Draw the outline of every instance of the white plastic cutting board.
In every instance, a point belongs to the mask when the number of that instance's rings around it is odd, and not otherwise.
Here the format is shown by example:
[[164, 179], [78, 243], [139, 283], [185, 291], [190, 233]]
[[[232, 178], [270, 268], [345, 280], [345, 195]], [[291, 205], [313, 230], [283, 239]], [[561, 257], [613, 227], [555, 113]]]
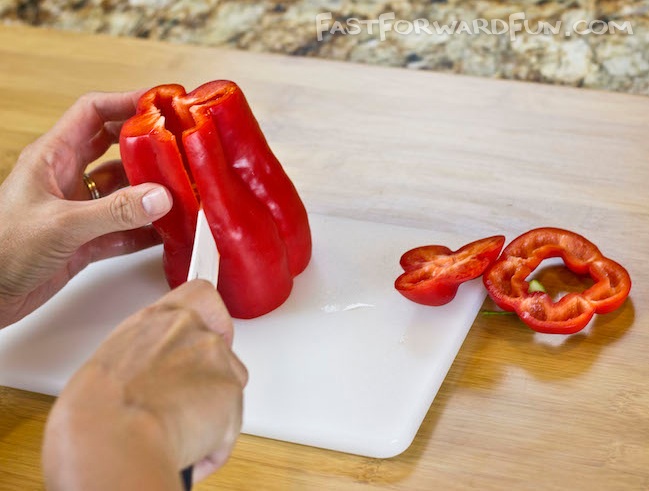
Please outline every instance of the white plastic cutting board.
[[[414, 304], [397, 293], [392, 284], [401, 271], [398, 262], [401, 254], [412, 247], [436, 242], [432, 231], [318, 215], [310, 215], [315, 248], [313, 259], [306, 271], [296, 279], [290, 299], [277, 310], [258, 319], [235, 322], [235, 351], [249, 369], [250, 381], [245, 390], [244, 433], [262, 436], [378, 458], [396, 456], [411, 444], [486, 295], [479, 279], [462, 285], [456, 299], [446, 306], [433, 308]], [[17, 324], [0, 331], [0, 385], [55, 395], [113, 327], [130, 314], [161, 296], [167, 289], [161, 267], [161, 247], [91, 265], [42, 308]], [[454, 244], [445, 244], [454, 249], [476, 238], [462, 237]]]

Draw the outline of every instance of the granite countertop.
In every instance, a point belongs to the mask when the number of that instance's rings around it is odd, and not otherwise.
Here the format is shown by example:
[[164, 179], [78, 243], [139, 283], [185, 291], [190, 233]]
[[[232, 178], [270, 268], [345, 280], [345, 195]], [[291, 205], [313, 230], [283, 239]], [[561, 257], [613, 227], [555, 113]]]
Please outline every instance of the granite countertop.
[[[524, 80], [649, 95], [649, 0], [413, 0], [293, 0], [281, 1], [255, 0], [209, 0], [201, 2], [189, 0], [0, 0], [0, 21], [125, 36], [131, 36], [213, 46], [228, 46], [252, 51], [280, 53], [488, 77]], [[378, 23], [381, 13], [387, 29], [381, 34]], [[325, 14], [317, 25], [317, 14]], [[516, 21], [511, 15], [525, 18]], [[443, 26], [452, 29], [444, 33]]]

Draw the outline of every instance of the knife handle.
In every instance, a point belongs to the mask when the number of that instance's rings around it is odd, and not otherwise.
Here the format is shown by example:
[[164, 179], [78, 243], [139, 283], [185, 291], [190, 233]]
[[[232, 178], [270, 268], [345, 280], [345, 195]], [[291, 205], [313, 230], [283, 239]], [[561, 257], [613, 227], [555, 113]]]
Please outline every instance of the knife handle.
[[182, 470], [181, 474], [183, 485], [183, 487], [184, 491], [191, 491], [192, 485], [192, 480], [193, 466], [190, 466]]

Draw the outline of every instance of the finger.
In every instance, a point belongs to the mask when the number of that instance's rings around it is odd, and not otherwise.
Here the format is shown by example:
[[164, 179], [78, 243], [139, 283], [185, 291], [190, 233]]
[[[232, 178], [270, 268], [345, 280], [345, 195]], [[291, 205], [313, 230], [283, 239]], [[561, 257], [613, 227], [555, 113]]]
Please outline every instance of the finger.
[[[93, 181], [100, 196], [106, 196], [122, 188], [129, 186], [129, 181], [123, 166], [121, 160], [112, 160], [103, 163], [88, 173], [89, 177]], [[68, 199], [82, 201], [92, 199], [92, 195], [87, 184], [80, 178], [79, 182], [74, 192]]]
[[93, 181], [94, 181], [101, 196], [106, 196], [116, 191], [129, 185], [129, 181], [125, 171], [121, 160], [111, 160], [100, 165], [92, 170], [89, 174]]
[[220, 392], [215, 401], [215, 405], [211, 407], [205, 407], [206, 413], [197, 415], [203, 423], [203, 431], [209, 432], [210, 436], [209, 453], [195, 464], [193, 475], [194, 481], [200, 481], [224, 465], [231, 454], [242, 427], [243, 403], [243, 395], [240, 388], [236, 389], [236, 394], [230, 390], [224, 390], [224, 386], [214, 387], [214, 392]]
[[153, 226], [149, 225], [144, 227], [130, 231], [117, 232], [100, 237], [80, 247], [68, 260], [65, 265], [53, 274], [48, 282], [54, 290], [52, 294], [62, 287], [71, 279], [93, 262], [113, 257], [132, 253], [160, 244], [162, 240]]
[[[94, 161], [103, 155], [111, 146], [119, 141], [119, 129], [116, 129], [115, 123], [111, 122], [107, 122], [86, 144], [77, 148], [78, 159], [81, 162], [89, 163]], [[121, 128], [123, 122], [119, 122], [117, 128]]]
[[117, 256], [129, 254], [160, 244], [162, 239], [153, 226], [149, 225], [133, 230], [116, 232], [99, 237], [86, 244], [83, 248], [87, 248], [89, 262], [94, 262]]
[[203, 280], [194, 280], [181, 285], [164, 296], [158, 303], [187, 306], [197, 312], [205, 324], [208, 329], [221, 335], [225, 341], [228, 347], [232, 347], [233, 335], [233, 327], [231, 318], [220, 295], [211, 283]]
[[[106, 122], [115, 121], [124, 121], [135, 114], [137, 102], [143, 91], [134, 91], [130, 92], [117, 92], [113, 93], [103, 92], [93, 92], [82, 95], [64, 114], [54, 126], [51, 131], [73, 146], [83, 145], [103, 129]], [[83, 121], [83, 126], [76, 126]]]
[[208, 477], [222, 467], [227, 461], [232, 451], [232, 447], [212, 453], [194, 465], [193, 470], [192, 481], [195, 483], [199, 482]]
[[93, 136], [86, 145], [77, 148], [77, 157], [80, 162], [90, 163], [102, 156], [112, 145], [118, 142], [121, 129], [125, 121], [107, 121], [95, 136]]
[[246, 367], [239, 358], [233, 351], [232, 356], [229, 358], [230, 366], [232, 370], [235, 374], [242, 387], [244, 387], [248, 384], [249, 376], [248, 371]]
[[135, 114], [137, 102], [143, 91], [116, 93], [105, 93], [97, 92], [85, 94], [79, 98], [54, 126], [49, 133], [49, 137], [60, 142], [64, 145], [77, 149], [78, 155], [76, 164], [81, 170], [90, 160], [86, 159], [95, 155], [103, 148], [105, 150], [115, 139], [115, 134], [104, 124], [113, 121], [124, 121]]
[[[133, 231], [119, 232], [100, 237], [83, 246], [68, 260], [66, 264], [50, 275], [49, 280], [42, 284], [30, 293], [23, 304], [21, 312], [28, 313], [35, 310], [48, 300], [91, 262], [119, 255], [131, 253], [160, 243], [161, 239], [152, 226], [147, 226]], [[233, 370], [237, 369], [233, 365]]]
[[63, 218], [65, 229], [69, 231], [69, 239], [78, 247], [99, 237], [114, 232], [130, 230], [142, 227], [162, 217], [171, 209], [172, 201], [170, 193], [161, 185], [148, 183], [121, 189], [107, 196], [95, 200], [85, 201], [64, 201], [56, 204], [64, 209]]
[[96, 135], [89, 141], [87, 146], [81, 147], [78, 148], [78, 159], [82, 162], [90, 163], [96, 160], [100, 157], [114, 144], [118, 142], [121, 129], [125, 121], [107, 121]]

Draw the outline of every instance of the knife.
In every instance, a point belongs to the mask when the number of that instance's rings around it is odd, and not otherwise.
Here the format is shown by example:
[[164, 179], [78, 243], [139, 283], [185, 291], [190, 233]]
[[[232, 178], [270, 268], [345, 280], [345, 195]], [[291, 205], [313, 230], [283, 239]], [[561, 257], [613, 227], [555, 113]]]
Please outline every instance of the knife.
[[218, 280], [220, 256], [213, 236], [203, 208], [201, 207], [198, 213], [196, 225], [196, 230], [187, 281], [198, 279], [203, 279], [209, 281], [216, 289]]
[[[196, 225], [196, 230], [187, 281], [198, 279], [203, 279], [209, 281], [216, 289], [218, 282], [220, 256], [212, 233], [203, 208], [201, 207], [198, 213]], [[181, 475], [182, 480], [185, 491], [190, 491], [192, 486], [192, 479], [193, 465], [182, 470]]]

